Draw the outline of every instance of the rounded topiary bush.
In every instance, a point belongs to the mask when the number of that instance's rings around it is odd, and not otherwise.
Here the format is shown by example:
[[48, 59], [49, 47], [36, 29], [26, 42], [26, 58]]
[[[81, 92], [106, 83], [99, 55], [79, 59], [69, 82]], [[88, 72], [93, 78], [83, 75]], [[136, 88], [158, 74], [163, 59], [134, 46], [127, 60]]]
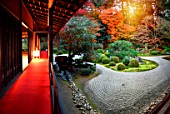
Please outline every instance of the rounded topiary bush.
[[111, 59], [111, 61], [115, 61], [113, 62], [117, 63], [119, 62], [119, 57], [115, 56], [114, 55]]
[[128, 66], [130, 62], [130, 58], [129, 57], [125, 57], [122, 61], [124, 65]]
[[58, 56], [59, 55], [63, 54], [63, 51], [59, 50], [58, 52]]
[[119, 63], [117, 66], [117, 70], [123, 70], [127, 67], [122, 63]]
[[103, 58], [107, 58], [107, 56], [103, 54], [101, 56], [100, 54], [99, 62], [103, 62], [102, 61]]
[[161, 52], [157, 51], [151, 51], [150, 54], [153, 55], [157, 55]]
[[139, 67], [139, 61], [136, 59], [131, 59], [129, 65], [131, 67]]
[[85, 76], [87, 76], [91, 74], [92, 72], [93, 71], [89, 68], [83, 68], [79, 70], [79, 74]]
[[104, 55], [107, 55], [105, 56], [110, 57], [110, 53], [109, 52], [105, 52]]
[[110, 68], [109, 64], [106, 64], [105, 67]]
[[57, 48], [53, 48], [53, 53], [57, 53]]
[[106, 64], [110, 63], [110, 59], [106, 57], [105, 57], [102, 59], [102, 63], [105, 64]]
[[104, 51], [103, 49], [97, 49], [98, 54], [99, 53], [102, 53], [103, 55]]
[[91, 71], [94, 72], [96, 71], [96, 65], [92, 65], [94, 66], [90, 66]]
[[107, 57], [107, 56], [103, 54], [99, 57], [102, 58]]
[[109, 63], [109, 66], [115, 66], [117, 64], [113, 61]]
[[100, 55], [104, 54], [105, 53], [100, 53], [96, 52]]
[[165, 48], [163, 51], [162, 49], [161, 55], [166, 55], [167, 51]]

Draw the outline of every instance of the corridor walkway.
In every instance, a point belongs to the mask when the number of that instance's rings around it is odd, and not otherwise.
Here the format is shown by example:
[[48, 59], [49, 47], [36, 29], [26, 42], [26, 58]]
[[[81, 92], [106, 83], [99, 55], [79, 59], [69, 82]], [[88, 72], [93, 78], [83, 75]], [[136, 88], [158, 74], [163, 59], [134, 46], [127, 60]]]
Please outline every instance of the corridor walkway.
[[101, 74], [97, 77], [89, 81], [85, 88], [87, 93], [89, 93], [91, 97], [96, 103], [100, 110], [106, 114], [138, 114], [140, 109], [140, 108], [154, 100], [156, 96], [160, 94], [161, 92], [165, 90], [170, 89], [170, 61], [162, 59], [162, 57], [158, 56], [160, 57], [143, 57], [146, 59], [152, 60], [157, 62], [159, 65], [158, 67], [152, 70], [143, 72], [120, 72], [114, 71], [101, 65], [97, 65], [97, 69], [101, 70]]
[[50, 89], [50, 82], [48, 72], [49, 74], [48, 67], [48, 60], [46, 59], [34, 59], [27, 68], [21, 75], [18, 79], [5, 95], [1, 100], [0, 98], [0, 114], [51, 114], [52, 112], [51, 108]]

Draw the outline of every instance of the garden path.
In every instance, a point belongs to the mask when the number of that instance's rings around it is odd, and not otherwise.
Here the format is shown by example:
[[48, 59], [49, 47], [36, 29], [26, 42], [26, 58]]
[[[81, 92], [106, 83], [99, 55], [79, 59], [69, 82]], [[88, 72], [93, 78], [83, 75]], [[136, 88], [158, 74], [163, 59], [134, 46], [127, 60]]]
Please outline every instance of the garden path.
[[170, 89], [170, 61], [162, 59], [162, 58], [163, 57], [159, 56], [157, 57], [143, 57], [143, 58], [155, 61], [159, 64], [159, 66], [153, 70], [141, 72], [122, 72], [114, 71], [101, 65], [97, 65], [97, 69], [102, 72], [101, 73], [98, 77], [96, 77], [89, 81], [85, 87], [85, 91], [89, 94], [94, 101], [102, 112], [105, 114], [130, 114], [139, 113], [141, 107], [142, 107], [148, 103], [148, 104], [158, 96], [159, 96], [161, 92], [167, 89]]

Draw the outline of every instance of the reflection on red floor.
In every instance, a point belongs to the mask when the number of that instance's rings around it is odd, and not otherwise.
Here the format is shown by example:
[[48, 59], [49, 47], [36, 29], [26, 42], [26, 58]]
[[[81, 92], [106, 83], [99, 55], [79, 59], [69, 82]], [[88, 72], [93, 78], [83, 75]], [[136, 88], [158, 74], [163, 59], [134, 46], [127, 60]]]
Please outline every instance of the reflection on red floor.
[[24, 70], [28, 65], [28, 52], [22, 52], [22, 69]]
[[48, 60], [46, 59], [34, 59], [36, 60], [32, 60], [32, 61], [25, 71], [23, 72], [19, 78], [5, 95], [0, 101], [0, 114], [51, 114], [51, 108], [50, 89], [50, 84], [48, 66]]

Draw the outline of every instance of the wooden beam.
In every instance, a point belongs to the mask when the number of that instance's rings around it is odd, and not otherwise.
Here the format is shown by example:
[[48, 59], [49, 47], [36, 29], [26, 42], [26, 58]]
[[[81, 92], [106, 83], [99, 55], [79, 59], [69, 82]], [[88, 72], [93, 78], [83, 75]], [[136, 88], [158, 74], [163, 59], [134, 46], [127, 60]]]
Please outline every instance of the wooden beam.
[[[74, 12], [60, 7], [54, 6], [55, 11], [66, 12], [64, 13], [69, 12], [70, 14], [74, 14]], [[53, 10], [53, 12], [54, 12], [54, 11]]]
[[48, 33], [50, 31], [35, 31], [33, 32], [40, 33]]

